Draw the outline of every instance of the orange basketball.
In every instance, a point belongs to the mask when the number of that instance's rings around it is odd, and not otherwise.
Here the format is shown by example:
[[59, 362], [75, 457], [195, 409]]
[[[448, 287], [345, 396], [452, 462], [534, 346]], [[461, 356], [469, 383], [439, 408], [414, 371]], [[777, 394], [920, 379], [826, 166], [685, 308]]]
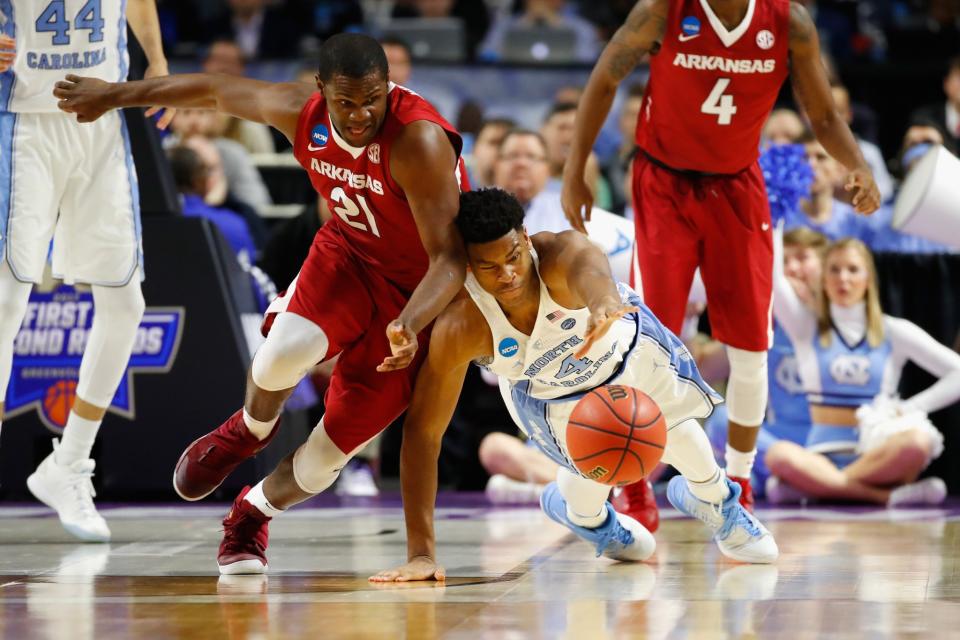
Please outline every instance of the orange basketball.
[[43, 404], [45, 413], [58, 426], [65, 426], [69, 412], [72, 407], [75, 398], [77, 385], [76, 381], [68, 380], [60, 380], [47, 389]]
[[634, 483], [649, 474], [661, 459], [666, 441], [666, 424], [659, 406], [646, 394], [631, 387], [614, 385], [606, 385], [592, 390], [578, 402], [569, 419], [566, 431], [566, 442], [571, 459], [583, 475], [603, 484], [618, 486]]

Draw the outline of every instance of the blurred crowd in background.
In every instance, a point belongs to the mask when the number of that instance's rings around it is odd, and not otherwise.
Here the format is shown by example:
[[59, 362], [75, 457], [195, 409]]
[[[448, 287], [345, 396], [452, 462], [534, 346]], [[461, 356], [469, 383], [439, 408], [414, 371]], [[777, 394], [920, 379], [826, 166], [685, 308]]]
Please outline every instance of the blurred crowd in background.
[[[560, 207], [560, 177], [571, 142], [578, 101], [590, 69], [606, 42], [635, 4], [632, 0], [288, 0], [159, 0], [164, 45], [175, 72], [199, 70], [274, 80], [314, 82], [317, 49], [324, 38], [341, 31], [361, 31], [379, 37], [387, 54], [392, 81], [408, 86], [429, 100], [465, 134], [465, 155], [473, 187], [497, 186], [514, 193], [526, 208], [529, 232], [568, 229]], [[791, 144], [809, 170], [798, 206], [783, 213], [788, 227], [808, 226], [833, 239], [854, 235], [877, 252], [937, 253], [950, 251], [943, 245], [893, 231], [890, 223], [899, 183], [931, 145], [942, 145], [954, 154], [960, 144], [960, 0], [804, 1], [818, 27], [835, 101], [841, 114], [850, 122], [886, 202], [870, 219], [855, 215], [844, 187], [844, 170], [811, 135], [787, 85], [764, 130], [764, 149]], [[289, 142], [268, 127], [201, 110], [181, 109], [164, 141], [185, 214], [211, 218], [234, 248], [263, 304], [293, 279], [316, 231], [331, 214], [292, 157]], [[643, 64], [621, 90], [586, 170], [599, 207], [629, 218], [634, 131], [643, 98], [646, 70]], [[458, 471], [445, 479], [455, 487], [481, 488], [484, 480], [477, 452], [487, 431], [515, 431], [496, 393], [486, 394], [478, 371], [472, 371], [455, 422], [467, 420], [467, 427], [452, 429], [447, 442], [447, 464]], [[351, 492], [376, 492], [369, 466], [361, 460], [354, 463], [363, 477]], [[314, 375], [302, 404], [309, 407], [323, 392], [323, 371]], [[341, 483], [351, 483], [349, 469]]]

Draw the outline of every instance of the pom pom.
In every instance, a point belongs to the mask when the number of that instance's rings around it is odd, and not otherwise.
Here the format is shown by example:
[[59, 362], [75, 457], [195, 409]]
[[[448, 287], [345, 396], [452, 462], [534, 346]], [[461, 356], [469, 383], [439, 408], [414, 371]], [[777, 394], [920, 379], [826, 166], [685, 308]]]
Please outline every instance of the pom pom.
[[773, 145], [766, 149], [759, 158], [760, 165], [766, 185], [772, 220], [775, 224], [797, 210], [801, 199], [808, 196], [813, 179], [813, 172], [806, 157], [804, 146], [799, 144]]

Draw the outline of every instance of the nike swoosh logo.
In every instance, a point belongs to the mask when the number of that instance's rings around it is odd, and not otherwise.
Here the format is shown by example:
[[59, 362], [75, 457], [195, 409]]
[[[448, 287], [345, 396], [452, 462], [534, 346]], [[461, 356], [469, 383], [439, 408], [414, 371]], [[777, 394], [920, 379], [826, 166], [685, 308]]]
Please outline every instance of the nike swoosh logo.
[[699, 37], [699, 33], [695, 34], [689, 35], [684, 34], [680, 34], [679, 37], [679, 41], [681, 42], [685, 42], [693, 39]]
[[323, 149], [325, 147], [319, 146], [315, 146], [311, 144], [308, 144], [308, 151], [313, 152], [318, 151]]

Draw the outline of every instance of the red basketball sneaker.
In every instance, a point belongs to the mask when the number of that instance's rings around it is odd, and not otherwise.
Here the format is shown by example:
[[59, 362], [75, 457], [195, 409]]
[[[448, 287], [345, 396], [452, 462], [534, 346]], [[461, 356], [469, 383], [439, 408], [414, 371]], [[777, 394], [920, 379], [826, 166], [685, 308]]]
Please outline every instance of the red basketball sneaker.
[[223, 521], [224, 535], [218, 551], [218, 562], [221, 574], [227, 575], [248, 574], [261, 574], [267, 572], [267, 562], [265, 553], [268, 543], [268, 524], [271, 518], [263, 514], [252, 504], [243, 499], [252, 487], [246, 486], [236, 498], [229, 513]]
[[191, 443], [182, 454], [175, 468], [173, 483], [176, 492], [184, 499], [190, 501], [200, 500], [214, 491], [239, 464], [265, 448], [276, 434], [280, 423], [279, 418], [270, 434], [262, 441], [250, 432], [243, 421], [243, 408], [225, 421], [221, 426]]
[[750, 480], [749, 478], [736, 477], [732, 476], [728, 476], [730, 480], [734, 481], [741, 486], [742, 490], [739, 502], [745, 509], [751, 513], [754, 512], [755, 501]]
[[622, 487], [618, 494], [616, 491], [611, 501], [616, 511], [629, 516], [641, 523], [646, 529], [652, 533], [658, 529], [659, 523], [659, 513], [651, 483], [645, 479], [638, 482]]

